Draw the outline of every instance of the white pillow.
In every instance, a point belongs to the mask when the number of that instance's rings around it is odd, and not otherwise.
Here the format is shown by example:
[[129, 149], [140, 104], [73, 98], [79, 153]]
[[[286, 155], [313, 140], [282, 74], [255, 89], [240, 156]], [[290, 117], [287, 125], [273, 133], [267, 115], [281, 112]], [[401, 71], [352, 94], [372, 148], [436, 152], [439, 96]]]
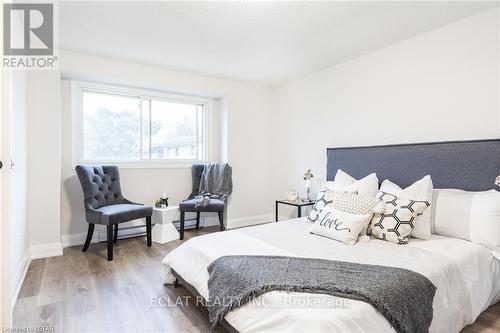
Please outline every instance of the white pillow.
[[318, 220], [307, 230], [311, 233], [329, 238], [351, 245], [355, 244], [361, 231], [369, 222], [372, 215], [356, 215], [344, 212], [328, 207], [321, 211]]
[[336, 174], [334, 181], [329, 181], [323, 184], [323, 187], [331, 191], [335, 191], [355, 193], [366, 196], [375, 197], [378, 190], [378, 179], [375, 173], [373, 173], [359, 180], [357, 180], [340, 169], [339, 169]]
[[[428, 175], [414, 183], [407, 188], [403, 189], [389, 180], [384, 180], [381, 185], [380, 190], [381, 191], [393, 194], [399, 198], [426, 201], [432, 204], [433, 192], [433, 185], [431, 177]], [[417, 238], [426, 240], [431, 237], [431, 216], [432, 209], [426, 209], [422, 215], [417, 217], [414, 226], [411, 236]]]
[[436, 234], [463, 239], [486, 246], [497, 259], [500, 259], [500, 192], [493, 190], [481, 192], [470, 192], [459, 190], [450, 189], [448, 190], [436, 190], [436, 195], [434, 211], [433, 229]]
[[[384, 205], [382, 201], [376, 198], [347, 192], [325, 191], [320, 191], [318, 199], [311, 210], [306, 221], [313, 223], [317, 221], [322, 210], [326, 207], [332, 208], [352, 214], [359, 215], [373, 214], [376, 210], [378, 212], [383, 211]], [[361, 234], [366, 236], [366, 229], [364, 229]]]
[[[372, 215], [375, 213], [380, 213], [384, 211], [385, 205], [383, 201], [379, 199], [372, 197], [357, 194], [353, 193], [339, 192], [326, 192], [329, 193], [333, 193], [332, 200], [326, 207], [335, 209], [344, 212], [357, 215]], [[359, 236], [365, 236], [367, 233], [368, 222], [361, 231]], [[329, 197], [327, 194], [325, 197]]]

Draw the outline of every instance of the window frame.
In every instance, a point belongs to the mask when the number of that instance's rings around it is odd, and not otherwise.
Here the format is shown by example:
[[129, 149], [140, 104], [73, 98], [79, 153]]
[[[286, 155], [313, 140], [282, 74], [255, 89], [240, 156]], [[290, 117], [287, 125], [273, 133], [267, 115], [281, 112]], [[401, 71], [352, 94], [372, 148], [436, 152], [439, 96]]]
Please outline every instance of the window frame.
[[[75, 167], [79, 164], [111, 164], [116, 165], [122, 168], [168, 168], [189, 167], [194, 163], [206, 163], [213, 160], [213, 100], [208, 98], [139, 88], [126, 87], [106, 84], [71, 80], [71, 119], [72, 141], [72, 166]], [[204, 155], [202, 159], [144, 159], [142, 153], [142, 144], [143, 116], [140, 117], [141, 144], [140, 151], [140, 157], [136, 160], [94, 160], [84, 159], [83, 152], [83, 91], [116, 95], [138, 98], [139, 102], [143, 100], [155, 100], [179, 103], [203, 105], [204, 118], [202, 132]]]

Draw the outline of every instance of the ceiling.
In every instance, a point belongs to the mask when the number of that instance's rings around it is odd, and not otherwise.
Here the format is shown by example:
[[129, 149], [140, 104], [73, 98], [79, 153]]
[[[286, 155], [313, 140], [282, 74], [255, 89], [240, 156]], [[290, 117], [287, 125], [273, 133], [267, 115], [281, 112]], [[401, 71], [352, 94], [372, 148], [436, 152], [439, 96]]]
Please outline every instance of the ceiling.
[[494, 2], [325, 2], [116, 2], [60, 2], [60, 45], [64, 49], [117, 58], [199, 74], [271, 84], [277, 84], [333, 65], [409, 38], [459, 19], [478, 13], [498, 5]]

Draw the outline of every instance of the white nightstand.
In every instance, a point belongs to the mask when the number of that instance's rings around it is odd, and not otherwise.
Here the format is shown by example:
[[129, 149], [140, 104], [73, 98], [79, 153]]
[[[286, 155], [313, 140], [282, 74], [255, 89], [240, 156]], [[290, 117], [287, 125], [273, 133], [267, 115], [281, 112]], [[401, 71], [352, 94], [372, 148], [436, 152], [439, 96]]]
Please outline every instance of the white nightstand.
[[152, 242], [163, 244], [174, 240], [178, 240], [180, 237], [179, 233], [172, 223], [178, 215], [179, 210], [179, 206], [169, 206], [165, 208], [153, 208], [152, 222], [154, 225], [152, 232]]

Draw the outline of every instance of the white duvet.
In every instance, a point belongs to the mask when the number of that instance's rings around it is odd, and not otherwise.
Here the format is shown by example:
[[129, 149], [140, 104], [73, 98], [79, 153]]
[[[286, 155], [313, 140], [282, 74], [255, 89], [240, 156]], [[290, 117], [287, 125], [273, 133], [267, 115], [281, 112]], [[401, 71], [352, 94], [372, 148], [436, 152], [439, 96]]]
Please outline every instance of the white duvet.
[[[175, 282], [170, 269], [175, 270], [185, 281], [193, 286], [204, 298], [208, 300], [208, 277], [207, 266], [214, 260], [225, 255], [277, 255], [326, 259], [400, 267], [412, 270], [426, 276], [437, 288], [433, 305], [433, 319], [430, 332], [458, 332], [465, 326], [474, 322], [480, 313], [500, 299], [500, 261], [494, 258], [486, 247], [463, 240], [433, 235], [430, 240], [413, 240], [406, 246], [396, 245], [385, 241], [373, 240], [349, 246], [333, 240], [310, 234], [306, 231], [310, 225], [302, 218], [200, 236], [189, 240], [167, 255], [162, 263], [165, 284]], [[227, 314], [225, 318], [238, 332], [381, 332], [394, 331], [386, 319], [367, 303], [325, 295], [274, 291], [265, 294]]]

